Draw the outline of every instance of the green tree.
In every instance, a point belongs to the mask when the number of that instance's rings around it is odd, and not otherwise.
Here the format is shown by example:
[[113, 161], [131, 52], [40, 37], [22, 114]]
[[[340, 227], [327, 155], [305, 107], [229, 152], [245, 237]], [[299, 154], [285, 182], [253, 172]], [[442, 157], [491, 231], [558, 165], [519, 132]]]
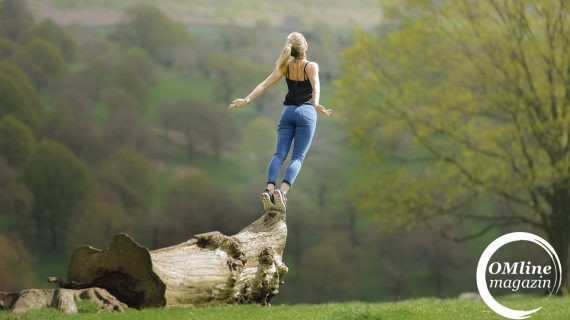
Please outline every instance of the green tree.
[[24, 124], [11, 115], [7, 115], [0, 119], [0, 154], [4, 156], [10, 166], [18, 169], [22, 168], [31, 156], [35, 146], [35, 138], [33, 132]]
[[31, 107], [36, 110], [37, 114], [41, 112], [41, 102], [38, 94], [32, 83], [26, 73], [16, 65], [7, 61], [3, 61], [5, 62], [0, 62], [0, 72], [5, 74], [17, 82], [18, 86], [23, 90]]
[[43, 129], [44, 135], [61, 143], [67, 147], [90, 166], [95, 166], [99, 165], [100, 161], [106, 157], [106, 152], [109, 148], [105, 144], [103, 140], [103, 129], [95, 123], [82, 118], [75, 114], [69, 115], [62, 112], [59, 112], [50, 117]]
[[0, 259], [0, 290], [5, 291], [19, 291], [34, 284], [34, 274], [31, 265], [31, 255], [19, 236], [16, 234], [11, 234], [9, 235], [0, 235], [0, 252], [2, 252], [2, 259]]
[[26, 1], [16, 0], [4, 0], [0, 2], [0, 37], [7, 37], [13, 40], [18, 40], [21, 36], [33, 23], [33, 17], [27, 6]]
[[110, 240], [118, 233], [124, 232], [132, 235], [135, 218], [127, 212], [119, 199], [113, 199], [114, 193], [104, 187], [100, 186], [98, 190], [94, 192], [94, 196], [89, 199], [84, 210], [78, 217], [77, 222], [74, 227], [70, 232], [70, 238], [68, 243], [71, 248], [75, 248], [80, 243], [85, 243], [97, 247], [104, 247], [108, 246]]
[[239, 143], [239, 149], [242, 155], [243, 159], [252, 164], [258, 173], [265, 173], [267, 169], [267, 164], [271, 158], [275, 149], [276, 133], [275, 122], [266, 117], [260, 116], [249, 122], [243, 130], [242, 136]]
[[127, 10], [127, 21], [119, 26], [114, 33], [111, 34], [111, 39], [116, 41], [127, 47], [136, 46], [143, 48], [158, 62], [165, 64], [171, 63], [171, 57], [174, 49], [178, 44], [187, 40], [188, 36], [182, 24], [171, 19], [157, 8], [149, 5], [138, 5]]
[[51, 42], [38, 38], [32, 38], [26, 46], [26, 51], [29, 56], [35, 65], [38, 66], [43, 73], [42, 77], [46, 78], [58, 77], [62, 75], [65, 67], [65, 60], [59, 48]]
[[78, 158], [66, 147], [55, 141], [47, 139], [39, 143], [31, 159], [23, 169], [22, 178], [27, 187], [33, 194], [35, 199], [33, 213], [40, 242], [47, 244], [47, 249], [54, 252], [62, 248], [68, 232], [70, 220], [81, 207], [92, 185], [91, 175], [83, 161]]
[[27, 237], [33, 234], [33, 220], [31, 220], [31, 216], [33, 204], [33, 196], [29, 190], [17, 178], [17, 174], [15, 169], [9, 166], [4, 158], [0, 156], [0, 188], [2, 191], [0, 194], [0, 233], [4, 233], [18, 231], [22, 236]]
[[39, 38], [47, 41], [51, 43], [57, 47], [66, 59], [66, 60], [70, 60], [74, 55], [76, 49], [75, 47], [75, 43], [72, 37], [68, 34], [60, 27], [56, 24], [50, 20], [45, 20], [40, 23], [36, 24], [31, 28], [29, 30], [26, 35], [29, 39], [35, 38]]
[[40, 111], [35, 104], [36, 104], [37, 95], [25, 77], [17, 67], [8, 63], [0, 63], [0, 116], [8, 115], [12, 115], [26, 124], [31, 128], [35, 130], [39, 127], [39, 121], [38, 116]]
[[122, 88], [134, 98], [141, 103], [144, 103], [148, 91], [155, 80], [154, 69], [154, 64], [147, 54], [139, 48], [132, 47], [125, 54], [120, 57], [120, 61], [114, 67], [111, 80], [118, 87]]
[[254, 64], [225, 53], [218, 53], [209, 57], [207, 61], [211, 77], [216, 81], [216, 95], [221, 101], [230, 103], [237, 96], [243, 95], [247, 90], [251, 90], [252, 85], [255, 86], [255, 81], [259, 81], [264, 75], [258, 66]]
[[[366, 181], [357, 187], [361, 210], [379, 215], [388, 224], [407, 225], [435, 215], [448, 214], [458, 218], [487, 222], [486, 227], [478, 233], [463, 238], [480, 235], [494, 227], [529, 225], [545, 233], [559, 255], [563, 264], [564, 284], [568, 284], [568, 248], [570, 240], [570, 211], [566, 208], [570, 200], [570, 146], [568, 142], [570, 131], [570, 78], [567, 72], [570, 26], [563, 21], [570, 9], [562, 2], [546, 0], [538, 1], [441, 1], [437, 7], [426, 1], [414, 1], [414, 6], [405, 7], [408, 13], [398, 25], [387, 27], [385, 35], [374, 36], [361, 32], [356, 35], [355, 44], [345, 52], [344, 74], [337, 86], [339, 107], [345, 106], [344, 113], [354, 140], [361, 145], [369, 170]], [[483, 200], [513, 208], [503, 212], [488, 212], [488, 207], [478, 206]]]
[[225, 234], [236, 234], [244, 224], [244, 211], [239, 202], [234, 199], [230, 192], [223, 187], [215, 184], [202, 172], [197, 172], [190, 172], [172, 182], [165, 195], [164, 205], [155, 216], [156, 233], [154, 244], [160, 247], [177, 243], [187, 240], [189, 236], [209, 230], [219, 230]]
[[[209, 147], [212, 153], [215, 157], [219, 157], [224, 148], [238, 134], [238, 129], [234, 121], [230, 116], [225, 109], [218, 106], [209, 105], [202, 102], [191, 99], [185, 99], [183, 100], [165, 102], [159, 111], [159, 116], [161, 123], [166, 131], [171, 130], [175, 130], [183, 135], [182, 141], [186, 144], [188, 153], [191, 156], [195, 153], [198, 147]], [[173, 140], [179, 140], [176, 135]]]
[[149, 195], [153, 192], [155, 184], [156, 174], [154, 168], [148, 159], [142, 154], [129, 147], [119, 147], [102, 163], [99, 170], [100, 174], [100, 181], [105, 184], [109, 185], [112, 190], [119, 196], [123, 204], [131, 213], [138, 209], [147, 210]]

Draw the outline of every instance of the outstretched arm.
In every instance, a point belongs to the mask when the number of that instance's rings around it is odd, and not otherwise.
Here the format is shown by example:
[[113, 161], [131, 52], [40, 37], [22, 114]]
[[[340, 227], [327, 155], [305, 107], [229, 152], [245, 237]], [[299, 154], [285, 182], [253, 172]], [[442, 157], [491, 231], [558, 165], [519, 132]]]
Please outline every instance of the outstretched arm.
[[241, 99], [236, 99], [229, 105], [229, 109], [242, 107], [259, 96], [280, 79], [284, 75], [276, 67], [275, 70], [262, 82], [245, 98]]

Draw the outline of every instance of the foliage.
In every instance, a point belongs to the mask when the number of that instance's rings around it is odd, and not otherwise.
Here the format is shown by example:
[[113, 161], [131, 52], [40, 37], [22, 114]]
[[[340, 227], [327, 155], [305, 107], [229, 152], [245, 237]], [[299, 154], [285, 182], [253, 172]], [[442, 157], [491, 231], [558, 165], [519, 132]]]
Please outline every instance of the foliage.
[[22, 168], [31, 156], [35, 146], [35, 138], [33, 132], [24, 124], [11, 115], [7, 115], [0, 119], [0, 154], [4, 156], [9, 165], [17, 169]]
[[33, 23], [33, 18], [27, 6], [26, 1], [16, 0], [4, 0], [0, 2], [0, 37], [6, 37], [15, 40], [19, 39], [29, 26], [30, 27]]
[[18, 77], [17, 68], [14, 66], [7, 63], [0, 64], [0, 116], [12, 115], [32, 128], [37, 129], [39, 125], [39, 121], [38, 117], [39, 111], [35, 108], [34, 103], [35, 93], [31, 87], [29, 87], [25, 77]]
[[37, 38], [45, 40], [51, 43], [57, 47], [63, 55], [67, 61], [71, 60], [73, 58], [76, 48], [73, 38], [60, 27], [51, 20], [45, 20], [32, 26], [26, 34], [26, 37], [30, 39]]
[[175, 130], [183, 134], [189, 155], [193, 156], [197, 149], [206, 145], [216, 157], [220, 156], [222, 151], [236, 135], [238, 129], [233, 120], [225, 110], [215, 105], [211, 105], [192, 99], [185, 99], [176, 101], [168, 101], [164, 103], [158, 112], [159, 121], [164, 128], [167, 135], [169, 130]]
[[34, 199], [32, 194], [21, 182], [17, 180], [17, 174], [15, 170], [7, 164], [4, 158], [0, 155], [0, 187], [2, 191], [0, 194], [0, 234], [8, 232], [14, 232], [18, 231], [21, 236], [29, 236], [33, 234], [30, 229], [31, 222], [31, 216]]
[[136, 48], [131, 48], [120, 57], [120, 61], [114, 66], [111, 81], [117, 86], [123, 89], [139, 102], [143, 102], [150, 87], [155, 82], [154, 67], [153, 63], [148, 56], [146, 52]]
[[108, 246], [110, 240], [118, 233], [125, 232], [129, 234], [133, 234], [134, 218], [126, 211], [118, 195], [108, 188], [100, 186], [96, 192], [91, 197], [85, 207], [85, 210], [78, 215], [73, 230], [70, 231], [70, 239], [71, 249], [73, 249], [79, 244], [88, 244], [98, 248], [103, 248]]
[[92, 185], [91, 175], [84, 162], [78, 158], [67, 148], [57, 141], [46, 139], [39, 143], [32, 157], [23, 169], [22, 178], [28, 188], [33, 194], [35, 199], [33, 212], [40, 243], [53, 252], [59, 249], [63, 246], [73, 216], [80, 208]]
[[2, 254], [2, 259], [0, 259], [0, 291], [13, 291], [22, 290], [32, 284], [34, 277], [33, 271], [30, 266], [30, 262], [31, 258], [28, 250], [20, 238], [15, 232], [7, 235], [0, 235], [0, 251]]
[[266, 75], [262, 74], [257, 66], [241, 59], [236, 59], [235, 57], [225, 53], [217, 53], [209, 57], [207, 61], [210, 75], [216, 80], [217, 86], [217, 96], [220, 101], [226, 102], [230, 101], [231, 102], [236, 95], [249, 89], [255, 81], [259, 81], [259, 79]]
[[101, 182], [108, 185], [119, 197], [123, 205], [129, 209], [143, 209], [147, 208], [147, 195], [152, 193], [156, 177], [152, 165], [144, 155], [129, 147], [120, 147], [113, 151], [105, 161], [101, 165], [99, 172]]
[[[527, 224], [544, 232], [558, 252], [565, 267], [568, 261], [570, 215], [564, 204], [570, 201], [570, 151], [568, 143], [570, 120], [568, 88], [570, 81], [565, 73], [568, 26], [561, 22], [569, 9], [555, 1], [525, 1], [498, 3], [494, 1], [466, 1], [445, 1], [436, 7], [425, 1], [417, 1], [412, 14], [405, 18], [401, 26], [390, 31], [384, 36], [375, 36], [361, 32], [357, 34], [355, 43], [345, 54], [344, 74], [337, 87], [339, 99], [346, 103], [344, 114], [350, 126], [353, 139], [360, 144], [371, 165], [387, 160], [404, 165], [392, 170], [373, 170], [366, 181], [357, 188], [363, 195], [360, 210], [384, 217], [385, 221], [401, 225], [408, 225], [434, 215], [449, 214], [459, 218], [487, 221], [487, 225], [479, 232], [461, 238], [480, 235], [493, 227]], [[491, 199], [495, 205], [502, 204], [510, 209], [503, 212], [490, 213], [483, 207], [478, 205], [485, 199]]]
[[260, 116], [249, 122], [243, 130], [239, 146], [239, 148], [242, 158], [254, 164], [258, 172], [265, 173], [266, 169], [265, 167], [274, 152], [276, 137], [276, 130], [274, 122], [266, 117]]
[[65, 59], [57, 46], [50, 42], [39, 38], [32, 38], [26, 45], [25, 49], [28, 60], [26, 64], [28, 74], [30, 74], [32, 79], [34, 79], [37, 85], [41, 87], [45, 87], [52, 83], [63, 75], [66, 66]]
[[118, 27], [115, 32], [111, 35], [111, 39], [125, 46], [138, 46], [144, 49], [157, 61], [164, 64], [169, 64], [171, 60], [172, 49], [180, 43], [187, 40], [187, 35], [182, 24], [171, 19], [155, 7], [147, 5], [139, 5], [131, 8], [127, 11], [128, 15], [128, 21]]
[[[166, 193], [164, 208], [155, 216], [156, 234], [157, 232], [155, 246], [162, 247], [186, 241], [192, 235], [201, 233], [205, 230], [218, 230], [225, 234], [237, 233], [242, 226], [245, 219], [240, 203], [232, 197], [230, 193], [221, 186], [214, 184], [204, 173], [203, 172], [188, 173], [172, 182]], [[224, 221], [223, 225], [218, 223]]]

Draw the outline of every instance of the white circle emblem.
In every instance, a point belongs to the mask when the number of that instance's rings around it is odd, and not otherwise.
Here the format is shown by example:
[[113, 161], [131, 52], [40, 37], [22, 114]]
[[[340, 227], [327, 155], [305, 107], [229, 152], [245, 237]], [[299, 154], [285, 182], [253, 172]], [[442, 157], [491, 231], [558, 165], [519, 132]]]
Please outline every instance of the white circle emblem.
[[505, 307], [493, 298], [489, 290], [486, 280], [486, 273], [488, 264], [493, 254], [504, 245], [516, 241], [528, 241], [536, 244], [544, 249], [552, 259], [555, 270], [555, 277], [554, 286], [550, 293], [557, 292], [561, 286], [562, 276], [562, 270], [561, 263], [553, 247], [544, 239], [534, 234], [525, 232], [514, 232], [502, 236], [493, 241], [484, 251], [479, 260], [476, 274], [477, 282], [477, 286], [481, 297], [488, 307], [501, 316], [512, 319], [524, 319], [529, 317], [534, 313], [542, 308], [542, 306], [532, 310], [517, 310]]

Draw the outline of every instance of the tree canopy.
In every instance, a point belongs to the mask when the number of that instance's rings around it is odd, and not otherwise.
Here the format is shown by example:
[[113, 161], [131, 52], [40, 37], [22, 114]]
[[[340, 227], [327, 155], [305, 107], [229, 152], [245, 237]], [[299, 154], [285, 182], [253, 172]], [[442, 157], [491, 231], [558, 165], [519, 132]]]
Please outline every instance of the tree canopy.
[[[570, 84], [568, 42], [569, 26], [565, 21], [569, 8], [559, 1], [461, 1], [443, 1], [436, 7], [428, 1], [415, 1], [409, 13], [400, 26], [386, 30], [384, 35], [376, 36], [362, 32], [357, 34], [355, 44], [345, 52], [344, 73], [337, 86], [339, 103], [350, 126], [353, 139], [360, 144], [369, 165], [388, 160], [397, 165], [378, 169], [371, 165], [367, 181], [358, 192], [361, 196], [360, 210], [374, 213], [397, 225], [408, 225], [424, 218], [446, 214], [459, 218], [487, 222], [484, 229], [465, 238], [482, 234], [494, 227], [510, 225], [529, 225], [546, 233], [567, 268], [570, 221], [570, 215], [564, 204], [570, 201], [570, 146], [567, 141], [570, 130]], [[502, 206], [501, 212], [489, 212], [488, 207], [479, 205], [485, 200]]]

